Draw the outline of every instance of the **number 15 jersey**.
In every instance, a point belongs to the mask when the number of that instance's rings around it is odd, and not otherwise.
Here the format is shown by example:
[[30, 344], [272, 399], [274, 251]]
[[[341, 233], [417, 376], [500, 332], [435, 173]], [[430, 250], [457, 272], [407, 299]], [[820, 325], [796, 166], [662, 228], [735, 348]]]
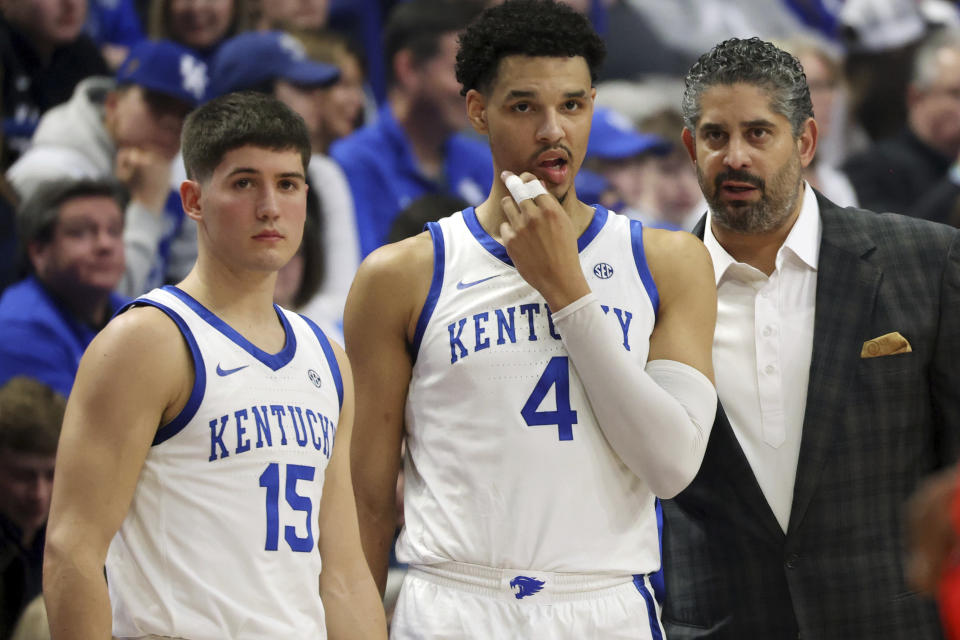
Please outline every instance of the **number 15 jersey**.
[[115, 637], [168, 636], [194, 640], [288, 638], [325, 638], [324, 612], [319, 593], [320, 556], [317, 541], [318, 516], [325, 471], [333, 449], [343, 392], [339, 367], [325, 335], [305, 318], [275, 307], [286, 336], [284, 348], [276, 354], [265, 353], [179, 288], [166, 287], [152, 291], [133, 303], [158, 307], [177, 324], [192, 354], [195, 382], [183, 412], [158, 430], [141, 472], [128, 514], [111, 543], [106, 562]]
[[[432, 285], [419, 320], [413, 346], [415, 360], [406, 404], [405, 525], [398, 543], [398, 559], [417, 565], [451, 561], [495, 567], [560, 572], [630, 574], [655, 572], [660, 563], [654, 496], [644, 482], [624, 465], [603, 436], [573, 362], [569, 358], [542, 296], [520, 276], [503, 247], [481, 228], [472, 207], [429, 225], [434, 247], [434, 271]], [[641, 225], [597, 206], [591, 223], [578, 240], [581, 265], [619, 344], [641, 368], [645, 365], [658, 305], [657, 293], [644, 256]]]

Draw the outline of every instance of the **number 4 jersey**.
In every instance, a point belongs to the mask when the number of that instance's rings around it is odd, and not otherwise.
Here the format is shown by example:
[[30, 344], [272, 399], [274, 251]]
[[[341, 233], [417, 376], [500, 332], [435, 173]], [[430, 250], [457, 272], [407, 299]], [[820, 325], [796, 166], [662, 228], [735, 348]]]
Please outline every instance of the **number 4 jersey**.
[[159, 307], [177, 324], [191, 352], [196, 380], [186, 406], [174, 420], [158, 429], [142, 470], [128, 514], [110, 546], [106, 563], [115, 637], [138, 637], [146, 634], [203, 640], [207, 639], [326, 638], [318, 582], [322, 564], [317, 545], [318, 513], [325, 473], [333, 448], [343, 392], [339, 369], [328, 340], [316, 326], [301, 316], [276, 308], [287, 337], [283, 349], [275, 354], [265, 353], [180, 289], [164, 286], [132, 303]]
[[[415, 359], [406, 407], [407, 455], [405, 462], [405, 526], [399, 541], [398, 558], [415, 565], [452, 561], [502, 568], [526, 568], [555, 572], [634, 574], [656, 572], [660, 563], [654, 497], [646, 485], [622, 463], [604, 438], [576, 370], [565, 349], [542, 296], [519, 275], [503, 247], [483, 230], [472, 207], [429, 226], [435, 254], [433, 281], [418, 324], [413, 347]], [[657, 293], [644, 256], [641, 225], [597, 206], [591, 223], [578, 240], [581, 267], [621, 345], [641, 367], [645, 364], [658, 305]]]

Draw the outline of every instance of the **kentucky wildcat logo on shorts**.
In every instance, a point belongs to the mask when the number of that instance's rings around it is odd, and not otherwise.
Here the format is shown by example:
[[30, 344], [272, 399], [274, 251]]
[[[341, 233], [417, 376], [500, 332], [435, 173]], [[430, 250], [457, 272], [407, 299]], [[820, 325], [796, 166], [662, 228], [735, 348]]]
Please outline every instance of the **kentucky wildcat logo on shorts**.
[[518, 592], [514, 594], [516, 599], [521, 599], [524, 597], [533, 595], [539, 592], [546, 582], [531, 577], [523, 576], [518, 576], [509, 582], [511, 588], [518, 588]]

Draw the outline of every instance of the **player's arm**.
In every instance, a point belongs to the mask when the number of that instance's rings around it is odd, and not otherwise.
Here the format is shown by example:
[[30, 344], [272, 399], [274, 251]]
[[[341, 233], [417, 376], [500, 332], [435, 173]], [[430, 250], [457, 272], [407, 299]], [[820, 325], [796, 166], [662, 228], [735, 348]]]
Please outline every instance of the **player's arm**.
[[111, 611], [103, 570], [108, 547], [127, 512], [146, 456], [159, 424], [171, 418], [175, 407], [184, 405], [192, 384], [192, 365], [187, 348], [174, 324], [155, 308], [134, 308], [114, 319], [93, 341], [83, 356], [68, 404], [59, 443], [51, 507], [47, 530], [43, 574], [44, 593], [53, 640], [74, 639], [111, 638]]
[[325, 608], [328, 637], [332, 640], [347, 638], [386, 638], [386, 621], [383, 607], [360, 544], [357, 514], [350, 468], [350, 448], [354, 415], [354, 393], [351, 369], [345, 354], [339, 346], [333, 344], [342, 377], [344, 397], [337, 430], [333, 454], [325, 475], [323, 495], [319, 512], [319, 544], [323, 567], [320, 578], [320, 594]]
[[[644, 232], [645, 254], [662, 300], [651, 342], [647, 368], [640, 367], [623, 347], [621, 338], [587, 284], [580, 265], [572, 224], [553, 197], [545, 193], [518, 203], [508, 197], [500, 202], [507, 220], [501, 228], [507, 250], [522, 276], [545, 297], [562, 340], [587, 394], [604, 436], [624, 463], [660, 497], [671, 497], [687, 486], [700, 467], [716, 409], [716, 394], [712, 381], [711, 348], [716, 312], [716, 295], [709, 255], [701, 243], [688, 233]], [[534, 177], [525, 173], [524, 182]]]
[[376, 249], [360, 266], [348, 297], [344, 317], [344, 333], [347, 351], [353, 369], [356, 392], [356, 413], [351, 463], [363, 550], [381, 595], [385, 590], [389, 556], [397, 523], [396, 490], [404, 431], [404, 411], [412, 367], [408, 342], [413, 333], [419, 312], [426, 297], [433, 269], [433, 251], [429, 233]]

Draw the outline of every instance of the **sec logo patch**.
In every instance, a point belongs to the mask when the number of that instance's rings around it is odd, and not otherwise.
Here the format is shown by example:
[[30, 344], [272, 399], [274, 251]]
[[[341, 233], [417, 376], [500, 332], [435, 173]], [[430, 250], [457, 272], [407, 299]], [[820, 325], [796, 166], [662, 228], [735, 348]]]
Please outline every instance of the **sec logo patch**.
[[602, 262], [597, 264], [593, 268], [593, 272], [595, 276], [601, 279], [607, 279], [612, 276], [614, 271], [611, 265]]

